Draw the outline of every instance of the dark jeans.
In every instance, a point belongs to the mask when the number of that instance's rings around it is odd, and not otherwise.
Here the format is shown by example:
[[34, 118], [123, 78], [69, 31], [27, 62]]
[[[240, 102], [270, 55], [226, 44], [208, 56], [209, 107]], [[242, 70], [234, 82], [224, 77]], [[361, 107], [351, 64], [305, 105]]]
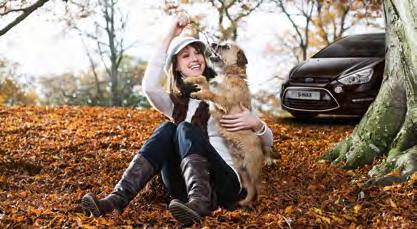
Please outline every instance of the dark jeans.
[[183, 200], [187, 200], [187, 195], [184, 181], [180, 167], [181, 160], [191, 154], [198, 154], [204, 156], [210, 162], [210, 169], [211, 183], [216, 193], [218, 205], [228, 208], [233, 208], [235, 204], [239, 199], [240, 185], [237, 175], [233, 170], [221, 157], [211, 145], [206, 137], [205, 138], [200, 130], [187, 122], [181, 122], [178, 126], [170, 122], [166, 122], [160, 125], [139, 151], [140, 154], [147, 159], [156, 171], [160, 171], [163, 182], [171, 196]]

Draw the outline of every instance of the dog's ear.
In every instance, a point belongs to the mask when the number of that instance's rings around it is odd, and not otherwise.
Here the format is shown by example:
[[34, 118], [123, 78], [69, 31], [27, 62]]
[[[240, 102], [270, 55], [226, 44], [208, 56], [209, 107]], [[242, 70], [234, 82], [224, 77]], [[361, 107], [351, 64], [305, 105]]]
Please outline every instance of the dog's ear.
[[241, 50], [239, 50], [237, 54], [237, 65], [241, 67], [245, 67], [246, 64], [248, 64], [248, 61], [243, 51]]

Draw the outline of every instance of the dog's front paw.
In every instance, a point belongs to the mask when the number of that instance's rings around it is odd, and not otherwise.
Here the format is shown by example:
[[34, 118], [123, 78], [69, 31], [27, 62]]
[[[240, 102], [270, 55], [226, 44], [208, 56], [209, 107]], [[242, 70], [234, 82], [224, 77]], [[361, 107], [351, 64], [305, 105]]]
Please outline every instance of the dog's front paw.
[[206, 92], [207, 91], [201, 90], [200, 91], [194, 92], [191, 93], [190, 96], [195, 99], [204, 100], [208, 98], [208, 96]]
[[189, 95], [193, 98], [201, 100], [212, 100], [213, 96], [213, 95], [210, 91], [202, 89], [202, 90], [195, 92], [193, 92]]
[[206, 78], [203, 76], [197, 76], [195, 77], [185, 77], [184, 79], [184, 83], [191, 84], [206, 84], [207, 82]]
[[190, 93], [190, 97], [196, 99], [202, 100], [203, 99], [202, 96], [201, 91], [196, 91], [198, 92], [194, 92]]
[[194, 80], [196, 84], [200, 84], [203, 85], [208, 84], [207, 80], [205, 76], [199, 76], [195, 77], [190, 77], [188, 78], [193, 78], [193, 80]]

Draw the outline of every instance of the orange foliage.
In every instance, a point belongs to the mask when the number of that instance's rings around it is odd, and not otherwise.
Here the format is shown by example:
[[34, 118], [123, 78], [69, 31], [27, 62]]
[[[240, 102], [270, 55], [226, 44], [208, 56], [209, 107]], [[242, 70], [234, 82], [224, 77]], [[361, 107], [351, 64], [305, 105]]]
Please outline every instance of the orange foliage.
[[[52, 227], [83, 228], [98, 227], [102, 228], [115, 227], [179, 227], [167, 210], [168, 201], [158, 180], [151, 182], [153, 187], [149, 187], [136, 197], [123, 213], [115, 212], [104, 217], [94, 218], [84, 216], [80, 207], [80, 198], [87, 192], [92, 192], [101, 197], [110, 192], [133, 156], [152, 132], [166, 118], [154, 111], [113, 108], [73, 107], [47, 108], [27, 107], [5, 107], [0, 105], [0, 227]], [[352, 131], [354, 125], [347, 123], [340, 123], [327, 124], [322, 122], [298, 123], [290, 119], [282, 119], [274, 120], [270, 118], [266, 120], [275, 133], [274, 146], [281, 155], [281, 160], [264, 168], [260, 198], [256, 207], [231, 211], [219, 209], [195, 227], [200, 228], [206, 226], [217, 228], [260, 227], [281, 228], [332, 227], [370, 228], [385, 227], [406, 228], [415, 225], [417, 212], [415, 203], [417, 179], [413, 176], [408, 183], [381, 188], [377, 187], [362, 189], [360, 187], [370, 166], [361, 169], [346, 171], [317, 160], [317, 158], [328, 150]]]

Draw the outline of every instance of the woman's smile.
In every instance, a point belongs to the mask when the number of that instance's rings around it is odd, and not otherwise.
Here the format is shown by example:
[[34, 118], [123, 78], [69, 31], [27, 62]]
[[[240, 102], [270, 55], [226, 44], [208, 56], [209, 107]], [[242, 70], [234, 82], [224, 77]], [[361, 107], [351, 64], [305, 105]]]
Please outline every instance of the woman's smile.
[[192, 70], [201, 70], [201, 64], [197, 63], [192, 63], [194, 64], [191, 64], [189, 68]]

